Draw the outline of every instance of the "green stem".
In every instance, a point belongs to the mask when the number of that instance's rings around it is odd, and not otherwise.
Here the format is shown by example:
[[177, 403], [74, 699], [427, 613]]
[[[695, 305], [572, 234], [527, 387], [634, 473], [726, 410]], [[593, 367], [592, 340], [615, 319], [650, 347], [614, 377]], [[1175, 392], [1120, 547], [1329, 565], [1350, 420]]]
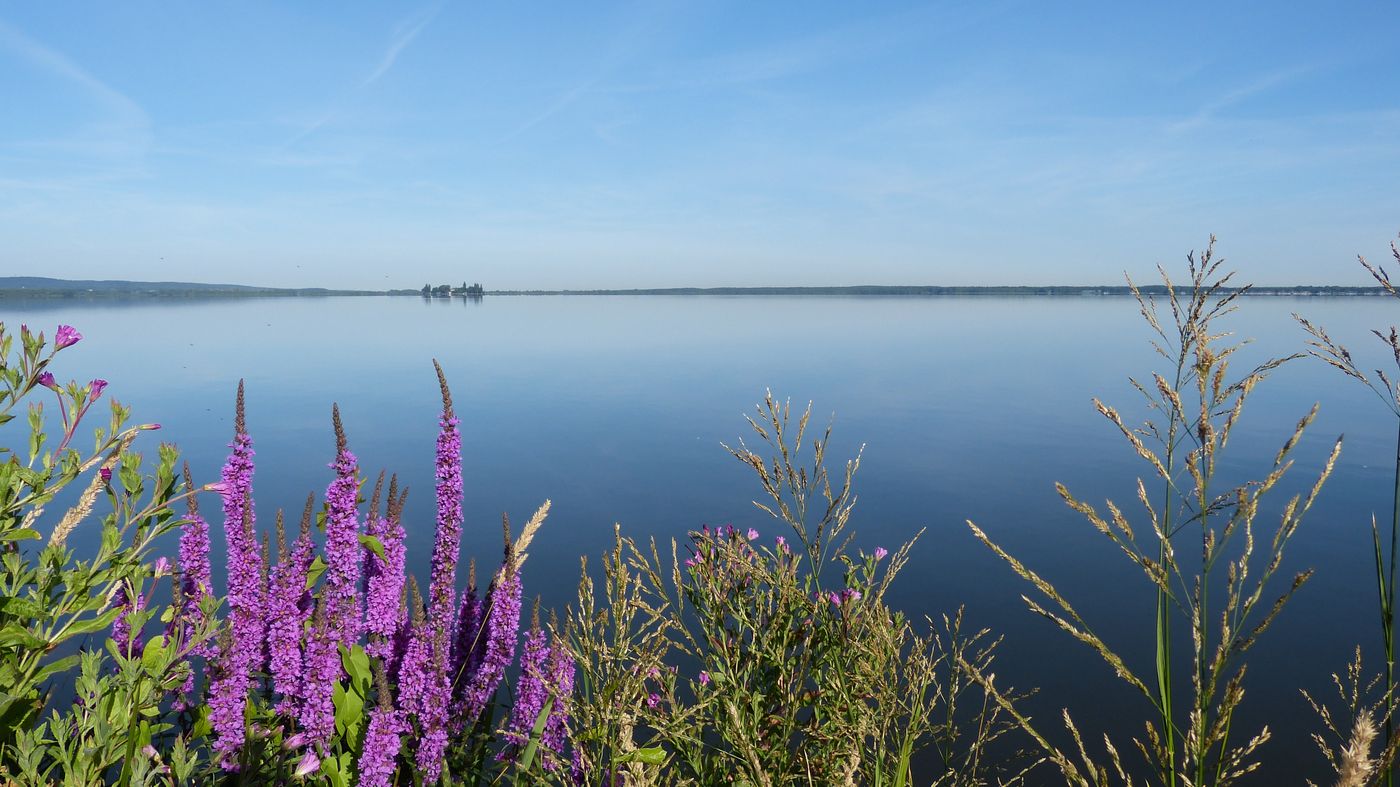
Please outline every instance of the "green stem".
[[[1397, 536], [1400, 529], [1400, 426], [1397, 426], [1397, 440], [1395, 474], [1393, 498], [1389, 563], [1387, 569], [1388, 573], [1386, 607], [1383, 611], [1383, 633], [1385, 638], [1387, 703], [1393, 702], [1394, 682], [1394, 629], [1393, 622], [1395, 595], [1394, 588], [1397, 551]], [[1393, 721], [1389, 712], [1386, 716], [1386, 739], [1388, 743], [1393, 740]], [[1387, 767], [1385, 777], [1386, 787], [1393, 787], [1393, 768]]]

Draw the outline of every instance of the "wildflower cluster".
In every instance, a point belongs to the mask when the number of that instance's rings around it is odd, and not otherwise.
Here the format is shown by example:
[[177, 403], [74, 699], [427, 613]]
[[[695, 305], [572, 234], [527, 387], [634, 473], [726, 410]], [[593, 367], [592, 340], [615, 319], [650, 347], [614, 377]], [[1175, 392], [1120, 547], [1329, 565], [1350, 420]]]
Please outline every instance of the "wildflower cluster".
[[[497, 693], [514, 658], [519, 637], [522, 551], [548, 509], [541, 509], [519, 541], [512, 541], [507, 522], [505, 557], [484, 595], [476, 592], [474, 571], [459, 602], [456, 576], [462, 528], [461, 438], [445, 378], [438, 369], [443, 405], [436, 455], [437, 522], [427, 603], [406, 571], [405, 529], [402, 519], [407, 490], [380, 475], [367, 511], [361, 512], [359, 462], [349, 447], [338, 409], [332, 409], [337, 448], [321, 512], [313, 515], [313, 500], [308, 498], [298, 535], [289, 548], [278, 512], [276, 563], [265, 540], [260, 546], [254, 524], [252, 440], [246, 429], [243, 386], [239, 386], [234, 442], [218, 490], [223, 494], [228, 573], [229, 620], [223, 645], [210, 661], [209, 720], [218, 763], [226, 771], [297, 776], [318, 772], [335, 784], [388, 785], [399, 775], [421, 784], [435, 784], [447, 773], [480, 772], [489, 762], [511, 767], [538, 720], [543, 725], [540, 767], [556, 771], [568, 751], [568, 696], [572, 694], [573, 664], [566, 651], [540, 647], [545, 635], [536, 628], [531, 632], [517, 700], [501, 738], [495, 738], [492, 719]], [[193, 518], [181, 548], [190, 592], [207, 592], [208, 536], [201, 519]], [[311, 535], [313, 520], [325, 533], [320, 550]], [[547, 712], [539, 696], [555, 696]]]

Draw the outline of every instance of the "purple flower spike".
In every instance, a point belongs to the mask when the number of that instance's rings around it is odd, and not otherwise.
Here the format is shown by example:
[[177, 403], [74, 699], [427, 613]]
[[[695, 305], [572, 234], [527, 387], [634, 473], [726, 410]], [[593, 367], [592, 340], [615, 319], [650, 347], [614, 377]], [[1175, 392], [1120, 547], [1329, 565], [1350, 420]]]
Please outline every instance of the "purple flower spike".
[[387, 787], [391, 785], [396, 766], [396, 760], [402, 744], [401, 736], [410, 730], [401, 712], [387, 705], [388, 686], [381, 681], [380, 697], [382, 703], [371, 712], [360, 759], [358, 765], [360, 787]]
[[56, 332], [54, 341], [56, 349], [60, 350], [75, 344], [82, 339], [82, 335], [70, 325], [59, 325]]
[[333, 630], [327, 600], [323, 598], [316, 611], [306, 647], [302, 685], [303, 703], [299, 719], [310, 746], [327, 745], [335, 731], [333, 695], [342, 672], [338, 644], [338, 632]]
[[549, 696], [548, 686], [550, 653], [547, 638], [537, 623], [526, 638], [520, 661], [520, 672], [514, 704], [504, 736], [513, 746], [498, 753], [497, 760], [514, 762], [521, 748], [526, 745]]
[[125, 656], [129, 658], [139, 653], [141, 649], [139, 632], [133, 632], [128, 617], [129, 613], [144, 607], [144, 598], [142, 594], [138, 594], [134, 603], [129, 600], [124, 586], [119, 586], [112, 599], [113, 606], [120, 608], [120, 612], [113, 621], [111, 635], [117, 645], [119, 651]]
[[[557, 755], [561, 755], [567, 743], [570, 708], [574, 689], [575, 663], [567, 648], [556, 644], [551, 648], [550, 661], [550, 691], [555, 700], [542, 737], [542, 743], [547, 749]], [[557, 762], [552, 758], [545, 758], [544, 765], [546, 770], [553, 771]]]
[[519, 574], [514, 564], [513, 556], [509, 556], [497, 576], [488, 600], [488, 611], [484, 649], [480, 664], [468, 684], [464, 693], [464, 718], [468, 724], [473, 723], [494, 696], [506, 669], [513, 659], [518, 636], [522, 587]]
[[435, 460], [437, 517], [434, 549], [432, 553], [428, 619], [434, 633], [434, 648], [446, 657], [455, 608], [456, 569], [460, 548], [462, 517], [461, 438], [457, 428], [459, 422], [453, 412], [451, 396], [442, 369], [434, 362], [440, 384], [443, 406]]
[[397, 707], [409, 717], [421, 717], [427, 685], [428, 672], [431, 656], [431, 633], [426, 623], [421, 598], [416, 579], [409, 578], [409, 604], [411, 611], [411, 621], [403, 627], [406, 632], [406, 645], [397, 669]]
[[366, 548], [364, 557], [366, 594], [365, 630], [369, 634], [366, 653], [389, 662], [392, 658], [394, 636], [404, 622], [405, 608], [403, 601], [406, 553], [404, 542], [405, 533], [400, 520], [403, 501], [397, 490], [397, 481], [394, 477], [390, 483], [387, 516], [381, 517], [371, 510], [371, 525], [369, 534], [379, 539], [384, 551], [384, 560]]
[[215, 750], [225, 758], [242, 748], [246, 734], [245, 701], [253, 682], [253, 672], [261, 670], [264, 654], [265, 634], [264, 603], [265, 591], [262, 555], [255, 535], [252, 499], [253, 443], [246, 430], [243, 384], [240, 380], [236, 405], [235, 436], [222, 476], [226, 491], [223, 502], [227, 557], [229, 618], [232, 638], [217, 679], [211, 683], [210, 721], [216, 735]]
[[[308, 570], [313, 558], [313, 546], [309, 531], [314, 497], [309, 495], [303, 513], [299, 535], [290, 552], [279, 556], [279, 563], [271, 570], [268, 601], [268, 644], [269, 666], [274, 688], [281, 697], [275, 708], [278, 713], [294, 717], [299, 711], [304, 695], [302, 688], [305, 670], [302, 649], [303, 632], [312, 612], [312, 601], [306, 587]], [[281, 515], [279, 511], [278, 528], [281, 533]], [[279, 544], [284, 540], [279, 534]]]
[[[178, 563], [181, 583], [182, 617], [192, 627], [198, 626], [202, 619], [201, 601], [212, 594], [209, 528], [199, 512], [195, 493], [187, 497], [188, 514], [179, 539]], [[217, 653], [212, 643], [206, 643], [196, 654], [209, 658]], [[192, 493], [195, 489], [190, 470], [187, 463], [184, 468], [184, 476], [187, 490]]]
[[326, 490], [327, 515], [326, 520], [326, 554], [328, 589], [336, 601], [329, 615], [340, 644], [348, 647], [357, 641], [361, 625], [358, 592], [362, 562], [357, 504], [358, 468], [356, 457], [348, 450], [338, 408], [333, 405], [333, 421], [337, 443], [336, 459], [331, 466], [337, 475]]

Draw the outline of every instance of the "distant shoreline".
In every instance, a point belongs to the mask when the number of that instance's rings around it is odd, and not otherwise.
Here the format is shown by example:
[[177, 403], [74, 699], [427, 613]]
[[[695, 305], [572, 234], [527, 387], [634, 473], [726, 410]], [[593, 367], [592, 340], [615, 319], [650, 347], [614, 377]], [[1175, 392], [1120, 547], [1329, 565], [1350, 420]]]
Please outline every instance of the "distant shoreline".
[[[1041, 286], [1019, 285], [974, 286], [892, 285], [834, 286], [687, 287], [614, 289], [485, 290], [485, 296], [634, 296], [655, 295], [678, 296], [810, 296], [989, 297], [1118, 297], [1131, 295], [1131, 289], [1125, 285]], [[416, 296], [431, 300], [482, 296], [478, 295], [424, 295], [421, 290], [398, 289], [385, 291], [258, 287], [254, 286], [173, 282], [75, 281], [34, 277], [0, 277], [0, 300], [184, 299], [194, 300], [273, 297]], [[1249, 296], [1295, 297], [1300, 296], [1374, 296], [1387, 294], [1379, 286], [1291, 285], [1287, 286], [1253, 286], [1244, 293]], [[1140, 287], [1143, 295], [1165, 296], [1166, 288], [1160, 284]]]
[[[858, 285], [830, 287], [737, 287], [559, 290], [487, 290], [486, 295], [515, 296], [560, 295], [600, 295], [613, 296], [636, 295], [784, 296], [889, 296], [922, 297], [971, 296], [1012, 297], [1114, 297], [1131, 295], [1133, 290], [1125, 286], [923, 286]], [[1385, 291], [1378, 287], [1292, 285], [1288, 286], [1253, 286], [1245, 292], [1245, 296], [1367, 296], [1386, 295]], [[1145, 295], [1166, 295], [1166, 288], [1162, 285], [1150, 285], [1137, 288]]]

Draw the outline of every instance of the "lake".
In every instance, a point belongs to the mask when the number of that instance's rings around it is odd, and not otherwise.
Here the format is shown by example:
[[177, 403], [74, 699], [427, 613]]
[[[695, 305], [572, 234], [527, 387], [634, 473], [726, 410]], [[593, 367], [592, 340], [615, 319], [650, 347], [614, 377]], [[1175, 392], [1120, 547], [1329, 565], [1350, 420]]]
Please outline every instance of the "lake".
[[[1026, 706], [1048, 731], [1066, 706], [1094, 740], [1110, 727], [1126, 760], [1138, 762], [1127, 736], [1140, 730], [1148, 705], [1084, 647], [1025, 610], [1019, 596], [1029, 589], [968, 533], [969, 518], [1076, 602], [1082, 615], [1145, 676], [1152, 673], [1152, 589], [1112, 545], [1058, 499], [1056, 480], [1092, 503], [1111, 496], [1140, 524], [1133, 479], [1150, 472], [1090, 402], [1095, 395], [1138, 420], [1141, 399], [1127, 381], [1164, 368], [1131, 298], [575, 296], [488, 297], [478, 302], [407, 297], [238, 299], [194, 301], [3, 301], [0, 316], [8, 326], [73, 324], [85, 337], [54, 370], [59, 379], [103, 377], [139, 421], [160, 421], [160, 438], [177, 443], [201, 480], [215, 480], [232, 433], [234, 391], [246, 379], [249, 428], [257, 449], [256, 499], [262, 524], [280, 507], [298, 512], [308, 490], [324, 491], [334, 450], [329, 411], [336, 402], [364, 472], [394, 471], [412, 488], [406, 513], [411, 569], [424, 577], [432, 538], [433, 445], [439, 408], [432, 358], [443, 364], [462, 420], [467, 521], [463, 552], [493, 566], [500, 558], [500, 514], [519, 524], [547, 497], [554, 508], [524, 570], [526, 592], [557, 608], [573, 600], [580, 554], [595, 558], [609, 546], [615, 521], [629, 535], [670, 540], [708, 523], [753, 526], [767, 539], [783, 531], [748, 502], [761, 492], [748, 471], [720, 447], [749, 435], [743, 419], [768, 389], [801, 407], [811, 400], [818, 426], [834, 416], [833, 460], [864, 450], [853, 526], [858, 548], [893, 547], [927, 527], [891, 601], [914, 615], [937, 615], [965, 604], [970, 624], [1003, 634], [997, 683], [1041, 690]], [[1296, 453], [1297, 466], [1260, 519], [1269, 537], [1286, 497], [1310, 485], [1338, 434], [1347, 436], [1337, 471], [1290, 548], [1279, 590], [1296, 569], [1318, 570], [1251, 655], [1247, 697], [1235, 729], [1273, 728], [1258, 785], [1278, 774], [1324, 780], [1330, 771], [1307, 736], [1320, 728], [1297, 689], [1330, 698], [1328, 673], [1342, 670], [1359, 643], [1372, 673], [1381, 667], [1368, 527], [1372, 511], [1389, 512], [1395, 438], [1393, 419], [1370, 392], [1311, 358], [1287, 364], [1256, 390], [1220, 469], [1228, 478], [1261, 478], [1298, 418], [1317, 400], [1322, 411]], [[1253, 339], [1236, 366], [1303, 350], [1305, 336], [1289, 315], [1300, 312], [1349, 345], [1365, 369], [1390, 361], [1369, 330], [1400, 321], [1392, 299], [1254, 297], [1224, 325]]]

